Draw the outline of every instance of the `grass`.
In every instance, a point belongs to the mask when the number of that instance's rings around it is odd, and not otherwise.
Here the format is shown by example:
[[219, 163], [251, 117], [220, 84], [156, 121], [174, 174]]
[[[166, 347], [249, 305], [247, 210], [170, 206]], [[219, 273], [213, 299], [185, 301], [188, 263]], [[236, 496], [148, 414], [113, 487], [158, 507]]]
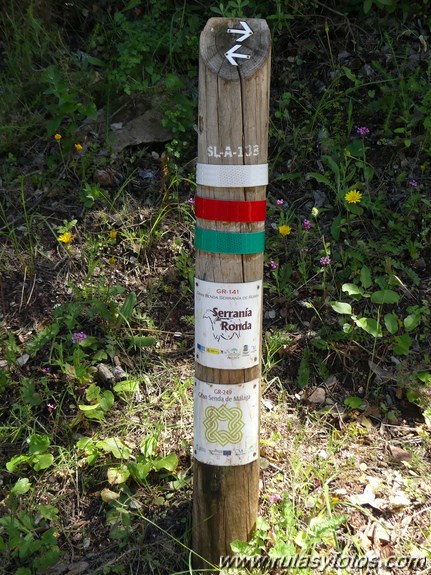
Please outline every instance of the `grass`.
[[[0, 19], [2, 38], [0, 133], [0, 406], [0, 557], [4, 573], [16, 575], [67, 573], [192, 573], [191, 531], [193, 410], [194, 161], [196, 153], [197, 39], [210, 13], [201, 3], [147, 2], [94, 3], [91, 13], [83, 2], [68, 3], [66, 19], [53, 2], [9, 2]], [[337, 569], [334, 558], [419, 558], [422, 564], [395, 564], [393, 573], [428, 571], [431, 564], [430, 501], [431, 339], [430, 310], [430, 73], [428, 7], [420, 2], [348, 2], [342, 11], [332, 4], [240, 1], [210, 6], [216, 15], [266, 18], [273, 32], [268, 201], [264, 279], [264, 340], [261, 420], [261, 482], [259, 519], [250, 542], [232, 542], [233, 553], [278, 561], [298, 553], [328, 563], [325, 573], [351, 573], [347, 562]], [[110, 149], [110, 126], [120, 111], [132, 116], [143, 103], [164, 112], [163, 125], [173, 133], [169, 142], [129, 146], [119, 152]], [[269, 563], [257, 572], [275, 573], [277, 568]], [[303, 573], [313, 573], [318, 566], [303, 565]]]

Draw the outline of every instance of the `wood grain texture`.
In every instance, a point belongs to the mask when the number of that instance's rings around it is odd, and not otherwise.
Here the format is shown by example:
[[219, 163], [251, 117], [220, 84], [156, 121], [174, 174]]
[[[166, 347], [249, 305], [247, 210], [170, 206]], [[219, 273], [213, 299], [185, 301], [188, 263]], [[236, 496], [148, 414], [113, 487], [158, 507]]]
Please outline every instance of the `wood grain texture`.
[[[240, 52], [251, 56], [250, 60], [238, 59], [238, 66], [231, 65], [224, 54], [236, 43], [236, 36], [227, 33], [227, 28], [241, 28], [240, 19], [211, 18], [201, 34], [200, 49], [198, 131], [198, 162], [203, 164], [246, 165], [267, 163], [271, 39], [268, 27], [264, 20], [244, 19], [253, 31], [252, 35], [241, 43]], [[216, 566], [221, 555], [232, 555], [230, 544], [235, 539], [248, 540], [255, 525], [258, 509], [259, 461], [237, 466], [215, 466], [202, 463], [194, 459], [193, 551]], [[247, 255], [236, 255], [213, 253], [196, 250], [196, 278], [207, 281], [241, 283], [263, 279], [263, 253]], [[261, 350], [259, 350], [259, 364], [249, 369], [229, 370], [209, 368], [196, 362], [195, 374], [198, 379], [210, 383], [237, 384], [259, 379], [261, 375]], [[242, 188], [215, 188], [199, 185], [197, 191], [198, 196], [225, 200], [265, 200], [266, 186]], [[202, 228], [230, 232], [252, 232], [264, 230], [264, 222], [246, 223], [224, 222], [197, 219], [197, 225]], [[194, 568], [208, 568], [208, 563], [195, 557]]]

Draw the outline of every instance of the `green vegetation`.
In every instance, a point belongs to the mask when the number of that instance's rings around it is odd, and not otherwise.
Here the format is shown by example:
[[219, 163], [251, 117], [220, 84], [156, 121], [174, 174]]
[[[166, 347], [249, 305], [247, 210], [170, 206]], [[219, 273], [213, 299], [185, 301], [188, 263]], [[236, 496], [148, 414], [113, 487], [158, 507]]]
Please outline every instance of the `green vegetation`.
[[28, 575], [63, 573], [191, 573], [191, 502], [193, 415], [193, 211], [199, 34], [210, 16], [266, 18], [273, 34], [268, 197], [265, 264], [261, 515], [250, 542], [232, 542], [233, 553], [276, 559], [290, 554], [388, 557], [410, 555], [427, 559], [430, 566], [431, 288], [431, 87], [430, 12], [428, 0], [350, 0], [343, 2], [303, 0], [200, 2], [140, 0], [54, 2], [50, 0], [5, 1], [0, 17], [0, 393], [0, 564], [7, 574]]

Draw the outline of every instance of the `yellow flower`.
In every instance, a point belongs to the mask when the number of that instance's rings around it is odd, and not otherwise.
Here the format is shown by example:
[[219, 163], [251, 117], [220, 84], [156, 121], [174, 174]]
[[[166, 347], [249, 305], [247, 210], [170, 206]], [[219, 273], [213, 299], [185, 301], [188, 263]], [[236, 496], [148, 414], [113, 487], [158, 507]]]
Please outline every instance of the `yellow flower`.
[[76, 152], [80, 153], [81, 151], [82, 153], [83, 147], [80, 143], [79, 143], [75, 143], [74, 145]]
[[58, 237], [58, 241], [59, 241], [67, 245], [69, 245], [71, 241], [73, 236], [71, 232], [69, 231], [64, 233]]
[[349, 203], [354, 203], [352, 204], [358, 203], [361, 201], [362, 197], [362, 193], [355, 189], [350, 191], [345, 195], [344, 199]]
[[54, 138], [56, 141], [60, 141], [62, 139], [62, 135], [58, 133], [57, 132], [54, 136]]
[[111, 266], [115, 265], [116, 261], [116, 260], [115, 256], [111, 256], [108, 260], [108, 261]]
[[111, 230], [110, 229], [109, 234], [110, 239], [115, 240], [117, 237], [118, 232], [115, 230]]
[[290, 234], [291, 232], [291, 227], [287, 225], [282, 225], [278, 227], [279, 233], [284, 236], [286, 236]]

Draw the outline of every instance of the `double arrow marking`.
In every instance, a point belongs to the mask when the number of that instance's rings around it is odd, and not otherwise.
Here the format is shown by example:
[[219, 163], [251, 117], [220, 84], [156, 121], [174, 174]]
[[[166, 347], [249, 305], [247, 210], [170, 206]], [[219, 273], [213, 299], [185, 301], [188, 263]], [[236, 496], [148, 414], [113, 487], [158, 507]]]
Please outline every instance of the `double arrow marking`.
[[[239, 53], [236, 52], [242, 46], [239, 44], [235, 44], [229, 51], [225, 53], [225, 56], [228, 60], [231, 65], [237, 66], [238, 64], [234, 59], [250, 59], [250, 55]], [[241, 42], [245, 40], [250, 37], [254, 33], [245, 21], [240, 21], [240, 25], [242, 26], [242, 29], [227, 29], [227, 33], [234, 34], [241, 34], [240, 38], [237, 39], [237, 42]]]

